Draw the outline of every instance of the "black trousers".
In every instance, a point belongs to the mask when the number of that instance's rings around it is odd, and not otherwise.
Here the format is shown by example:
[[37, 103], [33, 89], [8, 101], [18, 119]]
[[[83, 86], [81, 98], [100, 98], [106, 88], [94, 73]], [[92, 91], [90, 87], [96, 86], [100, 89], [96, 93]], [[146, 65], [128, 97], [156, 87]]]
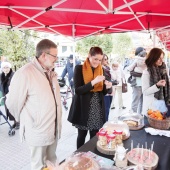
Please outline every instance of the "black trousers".
[[[85, 139], [87, 135], [88, 130], [82, 130], [78, 129], [77, 145], [77, 149], [82, 146], [85, 142]], [[89, 131], [90, 135], [90, 139], [94, 137], [99, 130], [91, 130], [93, 131]]]

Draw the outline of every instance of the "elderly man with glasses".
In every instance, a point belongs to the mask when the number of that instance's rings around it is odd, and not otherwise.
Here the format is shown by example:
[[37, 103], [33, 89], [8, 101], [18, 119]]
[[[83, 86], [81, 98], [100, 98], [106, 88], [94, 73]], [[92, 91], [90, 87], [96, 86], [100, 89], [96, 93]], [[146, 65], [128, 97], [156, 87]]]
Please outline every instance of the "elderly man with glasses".
[[47, 39], [45, 39], [40, 41], [37, 45], [36, 50], [36, 57], [34, 57], [33, 61], [27, 64], [18, 70], [14, 75], [10, 85], [9, 92], [7, 95], [6, 103], [7, 107], [13, 116], [15, 117], [16, 121], [20, 121], [20, 131], [21, 139], [26, 141], [29, 145], [31, 156], [31, 170], [42, 170], [46, 165], [46, 160], [53, 162], [57, 160], [55, 152], [56, 152], [57, 141], [60, 137], [61, 127], [61, 115], [62, 117], [61, 106], [60, 91], [56, 73], [54, 71], [54, 65], [57, 59], [57, 52], [58, 54], [57, 46], [55, 43]]

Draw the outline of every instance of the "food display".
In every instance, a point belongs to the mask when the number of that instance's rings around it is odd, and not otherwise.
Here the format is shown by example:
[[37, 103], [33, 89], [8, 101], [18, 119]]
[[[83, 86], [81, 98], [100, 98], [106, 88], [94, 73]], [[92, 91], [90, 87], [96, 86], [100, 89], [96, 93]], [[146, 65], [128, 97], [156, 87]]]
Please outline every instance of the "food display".
[[158, 110], [155, 111], [151, 109], [150, 108], [147, 112], [148, 116], [155, 119], [160, 120], [162, 120], [166, 118], [164, 114], [164, 117], [162, 113], [161, 115], [161, 112]]
[[127, 123], [128, 126], [133, 127], [138, 127], [138, 121], [134, 120], [124, 120], [123, 122]]
[[131, 151], [127, 153], [127, 157], [129, 164], [136, 165], [141, 165], [145, 168], [143, 169], [149, 169], [151, 170], [156, 168], [157, 167], [159, 158], [158, 157], [156, 153], [148, 149], [140, 148], [135, 148], [131, 150]]
[[82, 152], [80, 153], [76, 153], [70, 156], [66, 161], [64, 168], [64, 170], [99, 170], [99, 165], [91, 158], [87, 156], [84, 155], [86, 154]]
[[123, 136], [123, 131], [121, 130], [114, 130], [113, 134], [114, 132], [115, 136], [115, 139], [116, 137], [115, 141], [117, 145], [118, 145], [122, 144]]
[[119, 121], [109, 121], [104, 124], [102, 130], [103, 128], [106, 132], [107, 130], [107, 134], [115, 134], [115, 132], [121, 133], [120, 135], [122, 138], [122, 140], [125, 140], [129, 138], [130, 134], [129, 128], [126, 123], [123, 122], [118, 120]]
[[129, 128], [126, 123], [124, 123], [120, 121], [116, 122], [110, 121], [106, 123], [105, 123], [102, 129], [101, 128], [97, 134], [98, 138], [97, 144], [97, 148], [99, 152], [109, 155], [114, 155], [116, 146], [119, 145], [123, 145], [123, 140], [126, 140], [130, 135]]
[[151, 110], [150, 108], [147, 112], [148, 116], [148, 121], [151, 127], [158, 129], [165, 130], [170, 128], [170, 117], [166, 117], [166, 113], [162, 113], [158, 110]]
[[128, 125], [130, 130], [138, 130], [144, 127], [144, 117], [141, 115], [136, 113], [130, 112], [126, 114], [124, 114], [118, 118], [120, 119], [118, 120], [122, 121]]

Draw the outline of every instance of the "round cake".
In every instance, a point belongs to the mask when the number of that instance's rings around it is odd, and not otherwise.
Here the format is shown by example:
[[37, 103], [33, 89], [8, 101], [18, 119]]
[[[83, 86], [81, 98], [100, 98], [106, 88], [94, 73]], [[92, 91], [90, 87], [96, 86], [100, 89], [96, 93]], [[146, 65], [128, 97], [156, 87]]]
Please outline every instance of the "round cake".
[[156, 153], [150, 150], [146, 149], [139, 148], [135, 148], [133, 149], [127, 153], [127, 158], [129, 162], [129, 164], [134, 165], [142, 165], [144, 168], [149, 169], [155, 169], [157, 167], [159, 158], [158, 157]]
[[124, 114], [119, 117], [119, 120], [122, 121], [128, 125], [130, 130], [138, 130], [144, 127], [144, 117], [142, 115], [135, 113], [129, 113], [131, 112]]
[[66, 163], [65, 170], [92, 170], [93, 165], [93, 161], [89, 158], [81, 156], [82, 157], [74, 157]]

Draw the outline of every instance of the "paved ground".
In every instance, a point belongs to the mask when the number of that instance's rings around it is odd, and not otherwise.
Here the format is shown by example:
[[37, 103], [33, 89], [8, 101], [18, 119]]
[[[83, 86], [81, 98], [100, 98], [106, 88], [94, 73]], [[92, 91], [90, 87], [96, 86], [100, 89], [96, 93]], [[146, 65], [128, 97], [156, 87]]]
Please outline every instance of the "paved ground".
[[[17, 129], [15, 135], [11, 137], [9, 136], [8, 135], [9, 126], [7, 124], [3, 124], [5, 125], [0, 126], [0, 169], [5, 170], [30, 170], [30, 164], [29, 151], [28, 147], [26, 143], [20, 143], [19, 136], [19, 132]], [[76, 130], [67, 120], [68, 112], [63, 107], [63, 114], [62, 121], [63, 125], [61, 138], [58, 143], [58, 147], [56, 152], [58, 157], [59, 162], [68, 157], [72, 152], [76, 150], [76, 139], [77, 135]], [[109, 121], [110, 120], [112, 120], [117, 116], [127, 112], [130, 108], [131, 100], [131, 87], [129, 87], [129, 89], [128, 93], [123, 94], [124, 105], [128, 108], [124, 110], [119, 110], [118, 107], [115, 109], [110, 111]], [[71, 99], [67, 99], [68, 108], [71, 102]], [[3, 122], [3, 118], [1, 118], [1, 123]], [[90, 136], [88, 136], [86, 140], [88, 140]], [[117, 106], [117, 104], [114, 105]]]

